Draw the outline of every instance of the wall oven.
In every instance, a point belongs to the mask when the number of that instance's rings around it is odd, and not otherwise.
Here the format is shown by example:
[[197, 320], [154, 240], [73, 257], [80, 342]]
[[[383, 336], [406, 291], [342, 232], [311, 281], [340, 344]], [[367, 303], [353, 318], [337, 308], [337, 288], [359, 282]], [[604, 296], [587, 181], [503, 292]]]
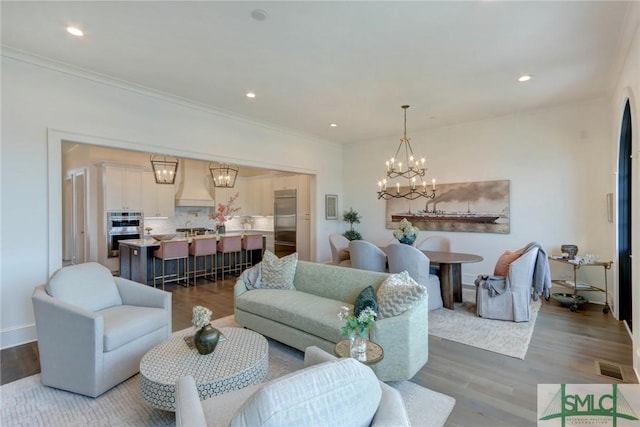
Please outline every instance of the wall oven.
[[119, 241], [129, 239], [139, 239], [143, 234], [143, 216], [142, 212], [137, 212], [109, 211], [106, 218], [107, 224], [107, 236], [108, 258], [119, 257]]

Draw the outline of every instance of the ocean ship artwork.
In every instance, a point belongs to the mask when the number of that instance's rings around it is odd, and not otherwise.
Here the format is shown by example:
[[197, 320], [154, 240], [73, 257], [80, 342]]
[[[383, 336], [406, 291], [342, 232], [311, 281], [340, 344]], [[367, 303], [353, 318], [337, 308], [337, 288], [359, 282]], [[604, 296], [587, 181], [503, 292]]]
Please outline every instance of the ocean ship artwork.
[[508, 234], [510, 230], [509, 203], [509, 180], [497, 180], [462, 183], [440, 184], [435, 198], [431, 199], [418, 198], [414, 200], [394, 199], [387, 201], [387, 219], [386, 228], [395, 229], [403, 217], [422, 230], [442, 231], [478, 232]]

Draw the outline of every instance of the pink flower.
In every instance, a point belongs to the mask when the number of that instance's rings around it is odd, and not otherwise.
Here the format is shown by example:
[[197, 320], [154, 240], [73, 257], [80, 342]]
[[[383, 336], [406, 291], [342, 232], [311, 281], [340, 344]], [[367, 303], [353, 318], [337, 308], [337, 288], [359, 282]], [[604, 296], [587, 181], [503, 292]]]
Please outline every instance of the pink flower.
[[209, 219], [215, 220], [219, 224], [224, 224], [229, 218], [232, 214], [240, 211], [242, 209], [239, 207], [233, 207], [233, 205], [239, 196], [239, 193], [237, 193], [231, 197], [226, 204], [220, 202], [217, 207], [216, 212], [209, 215]]

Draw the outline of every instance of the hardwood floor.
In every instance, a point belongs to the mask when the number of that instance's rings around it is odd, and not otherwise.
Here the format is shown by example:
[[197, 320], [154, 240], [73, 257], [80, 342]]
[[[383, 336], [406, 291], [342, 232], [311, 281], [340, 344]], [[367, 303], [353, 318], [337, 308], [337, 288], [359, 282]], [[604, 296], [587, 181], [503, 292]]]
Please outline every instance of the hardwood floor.
[[[456, 398], [456, 404], [446, 426], [475, 427], [518, 427], [535, 426], [537, 413], [537, 384], [612, 383], [617, 382], [638, 383], [632, 368], [632, 350], [631, 341], [624, 325], [601, 311], [601, 306], [589, 304], [580, 312], [573, 313], [551, 301], [544, 303], [538, 317], [526, 358], [520, 360], [431, 336], [429, 361], [411, 381]], [[173, 331], [191, 326], [191, 309], [195, 304], [212, 308], [214, 319], [233, 314], [233, 289], [235, 278], [214, 283], [202, 281], [197, 287], [184, 288], [174, 285], [166, 288], [173, 294]], [[1, 351], [1, 383], [5, 384], [39, 372], [37, 344], [31, 343]], [[596, 368], [597, 359], [620, 365], [624, 377], [623, 381], [599, 375]]]

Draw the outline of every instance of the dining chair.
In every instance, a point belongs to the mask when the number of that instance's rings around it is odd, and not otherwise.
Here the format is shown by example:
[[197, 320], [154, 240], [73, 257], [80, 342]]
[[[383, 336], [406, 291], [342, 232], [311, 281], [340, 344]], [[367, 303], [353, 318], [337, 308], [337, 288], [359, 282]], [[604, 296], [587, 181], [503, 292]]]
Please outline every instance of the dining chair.
[[[426, 238], [420, 242], [417, 246], [418, 249], [423, 250], [445, 252], [451, 252], [451, 245], [450, 240], [448, 237], [440, 235], [434, 235]], [[430, 265], [430, 274], [438, 274], [440, 266], [436, 265]]]
[[349, 246], [349, 240], [342, 235], [337, 233], [329, 234], [329, 240], [331, 248], [332, 258], [332, 262], [334, 265], [351, 266], [350, 259], [350, 254], [346, 250]]
[[369, 242], [362, 240], [349, 241], [349, 247], [351, 266], [353, 268], [372, 271], [382, 272], [386, 272], [386, 261], [387, 263], [386, 255], [379, 247]]
[[443, 303], [439, 277], [429, 273], [430, 260], [422, 251], [412, 246], [401, 244], [391, 244], [386, 249], [389, 271], [389, 273], [398, 273], [405, 271], [419, 284], [427, 288], [427, 292], [429, 296], [429, 311], [443, 307]]

